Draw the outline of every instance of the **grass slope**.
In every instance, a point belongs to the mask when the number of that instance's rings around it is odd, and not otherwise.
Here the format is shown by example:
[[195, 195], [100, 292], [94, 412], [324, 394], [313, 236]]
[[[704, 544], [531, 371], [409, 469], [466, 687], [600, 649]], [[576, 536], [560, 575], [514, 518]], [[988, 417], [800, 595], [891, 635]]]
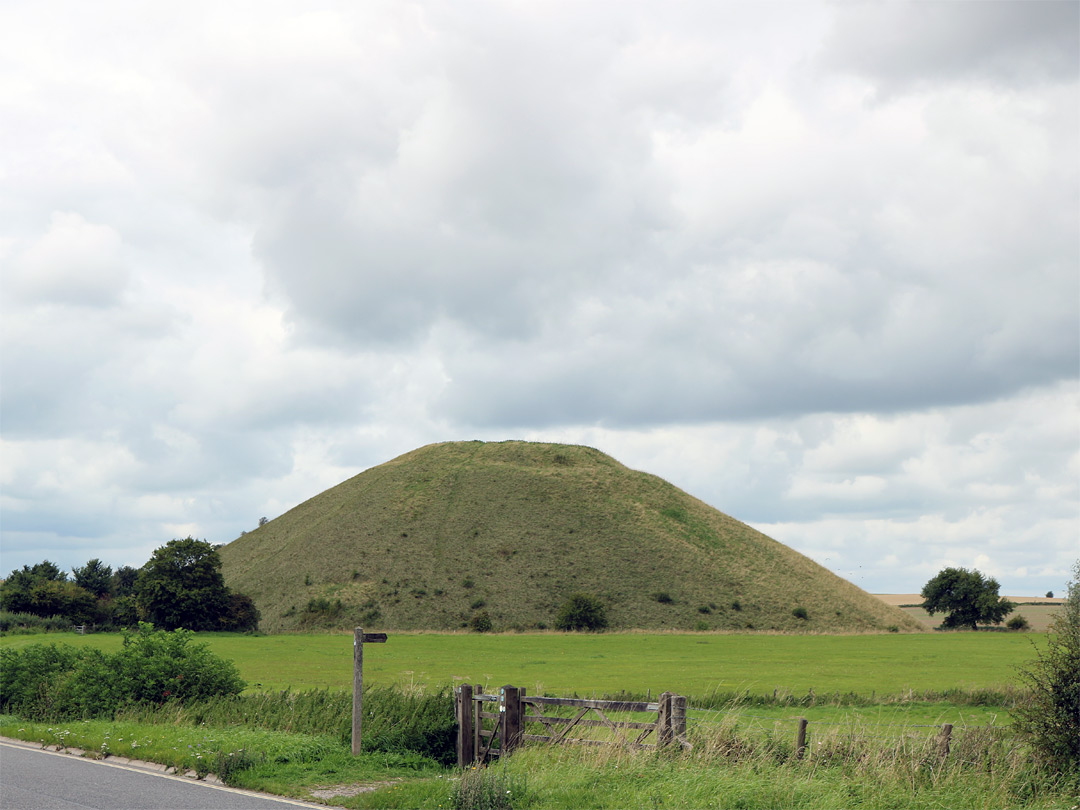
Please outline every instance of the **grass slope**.
[[[611, 628], [760, 630], [831, 632], [921, 629], [918, 623], [789, 548], [696, 499], [658, 477], [631, 470], [601, 452], [588, 447], [511, 441], [446, 443], [426, 446], [369, 470], [309, 500], [221, 549], [223, 572], [230, 588], [252, 595], [263, 615], [262, 628], [271, 632], [332, 627], [447, 630], [464, 627], [477, 612], [487, 610], [496, 630], [551, 627], [560, 604], [573, 592], [586, 592], [605, 601]], [[808, 619], [792, 614], [803, 607]]]

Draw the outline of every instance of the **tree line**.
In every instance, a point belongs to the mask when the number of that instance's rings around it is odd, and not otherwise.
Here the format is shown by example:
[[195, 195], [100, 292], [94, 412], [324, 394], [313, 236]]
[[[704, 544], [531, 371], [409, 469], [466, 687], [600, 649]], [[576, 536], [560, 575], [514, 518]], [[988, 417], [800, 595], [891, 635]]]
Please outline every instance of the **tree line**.
[[147, 563], [138, 569], [124, 565], [114, 570], [97, 558], [73, 569], [71, 578], [54, 563], [47, 560], [12, 571], [0, 586], [0, 609], [13, 614], [27, 614], [43, 618], [58, 617], [75, 625], [93, 624], [101, 628], [132, 627], [142, 620], [162, 629], [245, 631], [257, 629], [260, 614], [249, 596], [231, 591], [225, 584], [221, 571], [221, 560], [216, 547], [207, 542], [188, 537], [171, 541], [155, 550]]

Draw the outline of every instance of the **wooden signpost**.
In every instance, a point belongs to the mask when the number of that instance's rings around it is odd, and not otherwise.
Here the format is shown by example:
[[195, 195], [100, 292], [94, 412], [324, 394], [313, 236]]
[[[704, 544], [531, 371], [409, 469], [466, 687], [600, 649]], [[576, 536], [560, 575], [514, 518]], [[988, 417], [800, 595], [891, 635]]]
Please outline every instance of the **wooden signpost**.
[[358, 755], [361, 751], [362, 701], [363, 677], [362, 673], [363, 659], [363, 643], [386, 643], [387, 635], [383, 633], [364, 633], [362, 628], [357, 627], [354, 631], [354, 665], [353, 698], [352, 741], [352, 755]]

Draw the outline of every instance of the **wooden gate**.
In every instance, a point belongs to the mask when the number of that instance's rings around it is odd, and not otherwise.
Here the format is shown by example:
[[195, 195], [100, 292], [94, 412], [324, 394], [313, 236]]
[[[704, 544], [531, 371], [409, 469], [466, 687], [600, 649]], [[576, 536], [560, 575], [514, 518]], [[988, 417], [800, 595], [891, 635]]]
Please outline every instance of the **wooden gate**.
[[[685, 747], [691, 746], [686, 740], [686, 698], [669, 692], [660, 695], [658, 702], [608, 701], [564, 698], [528, 697], [525, 689], [506, 685], [496, 694], [484, 694], [482, 687], [463, 684], [454, 692], [458, 727], [457, 751], [459, 767], [465, 767], [506, 754], [525, 741], [551, 744], [620, 745], [632, 748], [650, 748], [677, 742]], [[570, 735], [573, 729], [602, 728], [611, 732], [606, 739]], [[614, 713], [656, 713], [656, 719], [648, 721], [612, 719]], [[568, 706], [576, 711], [569, 717], [545, 714], [546, 709]], [[652, 733], [655, 742], [645, 742]]]

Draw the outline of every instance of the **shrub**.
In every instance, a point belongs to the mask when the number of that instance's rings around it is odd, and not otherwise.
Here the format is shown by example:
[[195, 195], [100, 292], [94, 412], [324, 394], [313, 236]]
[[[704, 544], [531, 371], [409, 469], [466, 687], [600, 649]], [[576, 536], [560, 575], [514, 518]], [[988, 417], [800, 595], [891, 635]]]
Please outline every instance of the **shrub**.
[[1024, 616], [1017, 614], [1009, 619], [1006, 623], [1006, 627], [1010, 630], [1015, 631], [1027, 631], [1031, 629], [1030, 623]]
[[469, 626], [473, 631], [482, 633], [492, 631], [493, 625], [490, 616], [486, 610], [483, 610], [473, 615], [469, 622]]
[[731, 609], [738, 612], [742, 610], [742, 606], [739, 600], [734, 600], [731, 604]]
[[603, 630], [608, 624], [604, 605], [599, 599], [582, 593], [578, 593], [571, 596], [559, 609], [555, 623], [557, 629], [565, 631], [582, 630], [596, 632]]
[[193, 643], [194, 633], [185, 629], [169, 632], [154, 629], [150, 624], [140, 623], [137, 631], [124, 631], [122, 649], [115, 656], [115, 667], [120, 680], [124, 699], [136, 702], [159, 702], [169, 698], [180, 701], [197, 700], [221, 694], [239, 694], [246, 686], [234, 664], [212, 653], [205, 643]]
[[801, 620], [805, 621], [809, 619], [809, 615], [807, 610], [803, 607], [799, 606], [792, 610], [792, 616]]
[[666, 604], [672, 603], [674, 600], [668, 592], [656, 592], [651, 594], [651, 598], [659, 603]]
[[310, 599], [301, 618], [301, 622], [306, 625], [331, 625], [343, 616], [344, 606], [340, 599], [330, 600], [324, 597]]
[[245, 594], [239, 593], [229, 593], [227, 601], [227, 610], [220, 620], [220, 630], [248, 632], [257, 630], [261, 615], [252, 598]]
[[480, 598], [473, 601], [470, 606], [470, 609], [475, 610], [485, 607], [486, 603], [484, 599]]
[[1072, 773], [1080, 788], [1080, 678], [1076, 677], [1080, 669], [1080, 559], [1074, 565], [1064, 609], [1052, 622], [1044, 651], [1035, 646], [1036, 657], [1033, 662], [1020, 670], [1020, 678], [1030, 690], [1030, 696], [1013, 710], [1014, 727], [1028, 738], [1039, 755], [1051, 765], [1063, 771]]
[[193, 633], [189, 631], [154, 631], [151, 625], [141, 623], [136, 633], [125, 631], [122, 650], [114, 654], [68, 645], [31, 645], [20, 650], [0, 649], [0, 709], [32, 719], [93, 718], [113, 717], [119, 707], [129, 704], [198, 700], [221, 694], [238, 694], [246, 686], [233, 664], [211, 653], [205, 644], [192, 644]]

